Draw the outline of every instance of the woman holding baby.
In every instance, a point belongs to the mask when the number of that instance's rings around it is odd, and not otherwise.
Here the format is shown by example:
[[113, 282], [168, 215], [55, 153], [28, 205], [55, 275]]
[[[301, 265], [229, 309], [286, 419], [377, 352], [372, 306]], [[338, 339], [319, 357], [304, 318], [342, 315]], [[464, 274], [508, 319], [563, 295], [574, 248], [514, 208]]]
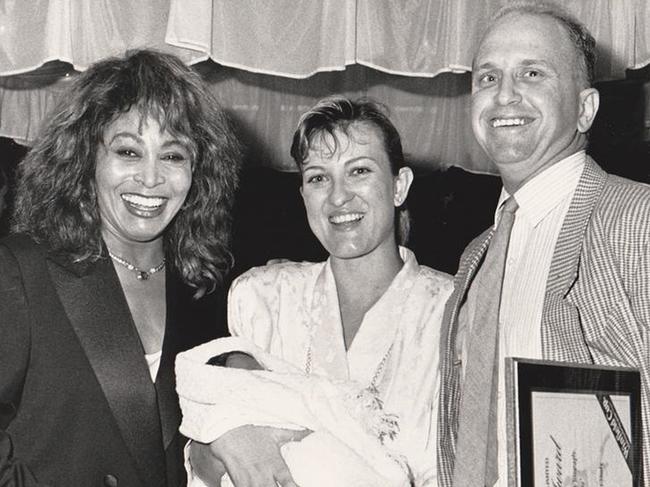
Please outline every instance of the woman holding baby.
[[[252, 269], [235, 280], [229, 294], [229, 326], [233, 338], [208, 343], [180, 356], [177, 365], [179, 393], [184, 416], [181, 432], [196, 440], [189, 445], [190, 485], [222, 485], [219, 478], [226, 472], [235, 486], [390, 485], [436, 486], [436, 424], [439, 382], [438, 371], [439, 330], [445, 303], [452, 290], [451, 277], [418, 264], [412, 251], [400, 245], [407, 240], [408, 220], [405, 204], [414, 173], [405, 165], [400, 136], [380, 106], [370, 101], [331, 97], [322, 100], [301, 118], [290, 149], [301, 175], [301, 193], [311, 229], [329, 253], [326, 263], [285, 262]], [[213, 362], [230, 368], [205, 365], [212, 356]], [[234, 367], [263, 370], [238, 370]]]

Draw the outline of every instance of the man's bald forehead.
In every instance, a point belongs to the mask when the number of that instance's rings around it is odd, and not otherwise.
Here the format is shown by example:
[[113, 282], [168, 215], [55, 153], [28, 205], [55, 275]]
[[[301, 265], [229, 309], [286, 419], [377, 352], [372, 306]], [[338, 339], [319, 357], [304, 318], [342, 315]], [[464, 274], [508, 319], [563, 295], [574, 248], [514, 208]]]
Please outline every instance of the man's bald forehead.
[[570, 14], [558, 6], [544, 2], [526, 2], [511, 3], [497, 11], [491, 19], [478, 44], [472, 64], [473, 69], [475, 68], [476, 58], [485, 39], [492, 30], [500, 25], [502, 21], [507, 21], [506, 17], [514, 15], [526, 15], [554, 20], [562, 29], [576, 59], [575, 68], [576, 79], [582, 84], [584, 88], [590, 87], [594, 84], [596, 55], [595, 40], [587, 28]]

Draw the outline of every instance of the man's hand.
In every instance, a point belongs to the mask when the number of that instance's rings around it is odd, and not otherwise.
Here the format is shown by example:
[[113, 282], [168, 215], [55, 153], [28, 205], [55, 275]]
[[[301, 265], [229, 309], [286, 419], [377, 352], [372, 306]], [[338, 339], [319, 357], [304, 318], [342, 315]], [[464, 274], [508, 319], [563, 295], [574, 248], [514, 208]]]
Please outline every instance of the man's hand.
[[229, 431], [208, 445], [195, 442], [190, 446], [190, 461], [195, 472], [209, 487], [218, 487], [223, 473], [227, 471], [235, 487], [275, 487], [279, 485], [283, 487], [297, 487], [280, 452], [280, 447], [289, 441], [299, 441], [311, 433], [308, 429], [299, 431], [268, 427], [245, 425]]

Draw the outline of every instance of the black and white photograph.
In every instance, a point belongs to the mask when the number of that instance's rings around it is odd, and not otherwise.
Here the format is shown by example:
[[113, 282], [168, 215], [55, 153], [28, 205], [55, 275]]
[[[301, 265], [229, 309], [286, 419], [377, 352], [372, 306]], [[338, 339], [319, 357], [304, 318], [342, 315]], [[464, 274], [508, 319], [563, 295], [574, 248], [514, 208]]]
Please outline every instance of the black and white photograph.
[[650, 487], [650, 0], [0, 0], [0, 487]]

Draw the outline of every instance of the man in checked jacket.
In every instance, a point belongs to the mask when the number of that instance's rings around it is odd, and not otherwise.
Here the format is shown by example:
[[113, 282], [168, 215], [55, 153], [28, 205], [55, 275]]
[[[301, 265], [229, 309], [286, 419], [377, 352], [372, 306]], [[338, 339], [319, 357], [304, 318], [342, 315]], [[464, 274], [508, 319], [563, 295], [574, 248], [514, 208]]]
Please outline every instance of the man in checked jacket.
[[439, 414], [439, 480], [441, 487], [507, 486], [504, 358], [510, 356], [639, 368], [642, 382], [642, 478], [647, 486], [650, 478], [650, 187], [607, 174], [585, 152], [587, 135], [599, 107], [599, 93], [592, 87], [596, 42], [584, 26], [554, 6], [531, 2], [509, 5], [497, 13], [480, 42], [472, 67], [472, 125], [477, 140], [498, 168], [504, 186], [495, 215], [495, 228], [502, 215], [505, 200], [514, 196], [517, 206], [502, 269], [501, 294], [495, 321], [497, 347], [493, 379], [493, 411], [482, 425], [463, 428], [463, 407], [490, 408], [489, 393], [484, 405], [468, 405], [467, 365], [481, 353], [468, 353], [472, 336], [486, 323], [477, 283], [481, 278], [481, 265], [495, 229], [478, 236], [464, 251], [455, 281], [455, 289], [447, 305], [441, 344], [441, 394]]

